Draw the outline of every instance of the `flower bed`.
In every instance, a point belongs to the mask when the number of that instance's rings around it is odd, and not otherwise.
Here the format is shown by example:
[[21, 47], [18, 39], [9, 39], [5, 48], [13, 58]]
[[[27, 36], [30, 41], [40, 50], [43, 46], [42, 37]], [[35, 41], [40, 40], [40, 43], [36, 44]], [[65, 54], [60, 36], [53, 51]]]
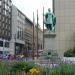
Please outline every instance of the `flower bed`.
[[75, 65], [71, 64], [65, 64], [67, 63], [63, 64], [63, 63], [58, 66], [57, 66], [53, 68], [51, 68], [47, 65], [42, 67], [42, 66], [35, 65], [34, 63], [30, 62], [14, 62], [16, 61], [12, 62], [4, 61], [0, 61], [0, 75], [74, 75], [75, 73]]

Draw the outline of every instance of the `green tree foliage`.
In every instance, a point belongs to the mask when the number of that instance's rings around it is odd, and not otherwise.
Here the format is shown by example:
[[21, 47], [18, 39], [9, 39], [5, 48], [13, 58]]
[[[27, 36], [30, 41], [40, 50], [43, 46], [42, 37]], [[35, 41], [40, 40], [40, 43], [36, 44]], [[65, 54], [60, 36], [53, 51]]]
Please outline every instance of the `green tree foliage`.
[[67, 57], [75, 57], [75, 48], [71, 49], [68, 49], [65, 53], [64, 51], [64, 56]]

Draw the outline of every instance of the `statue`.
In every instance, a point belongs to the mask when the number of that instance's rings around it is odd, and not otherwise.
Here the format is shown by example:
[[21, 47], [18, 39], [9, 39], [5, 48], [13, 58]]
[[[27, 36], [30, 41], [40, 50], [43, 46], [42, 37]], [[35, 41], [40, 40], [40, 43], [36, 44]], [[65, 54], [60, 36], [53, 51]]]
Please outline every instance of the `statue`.
[[49, 8], [47, 13], [45, 15], [45, 22], [46, 28], [50, 31], [54, 31], [55, 30], [56, 18], [54, 14], [52, 13], [51, 12], [50, 8]]

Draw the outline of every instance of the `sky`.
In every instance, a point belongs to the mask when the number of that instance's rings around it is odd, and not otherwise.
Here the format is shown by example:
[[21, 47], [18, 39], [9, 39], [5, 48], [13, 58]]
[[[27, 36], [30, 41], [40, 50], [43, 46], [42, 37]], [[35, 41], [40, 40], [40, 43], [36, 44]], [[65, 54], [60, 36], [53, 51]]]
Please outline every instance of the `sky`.
[[43, 22], [43, 5], [44, 7], [44, 12], [46, 13], [49, 7], [50, 8], [51, 8], [52, 11], [52, 0], [12, 0], [12, 3], [20, 10], [32, 21], [33, 21], [33, 13], [34, 11], [35, 23], [36, 23], [37, 16], [36, 18], [37, 14], [37, 10], [38, 10], [39, 22], [41, 28], [42, 30]]

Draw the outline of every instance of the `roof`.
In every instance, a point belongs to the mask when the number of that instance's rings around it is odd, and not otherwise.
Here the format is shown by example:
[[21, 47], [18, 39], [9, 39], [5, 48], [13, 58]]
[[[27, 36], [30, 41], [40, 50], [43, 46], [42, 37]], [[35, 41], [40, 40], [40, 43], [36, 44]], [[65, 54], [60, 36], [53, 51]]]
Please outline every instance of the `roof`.
[[25, 20], [26, 20], [33, 25], [33, 23], [25, 14]]

